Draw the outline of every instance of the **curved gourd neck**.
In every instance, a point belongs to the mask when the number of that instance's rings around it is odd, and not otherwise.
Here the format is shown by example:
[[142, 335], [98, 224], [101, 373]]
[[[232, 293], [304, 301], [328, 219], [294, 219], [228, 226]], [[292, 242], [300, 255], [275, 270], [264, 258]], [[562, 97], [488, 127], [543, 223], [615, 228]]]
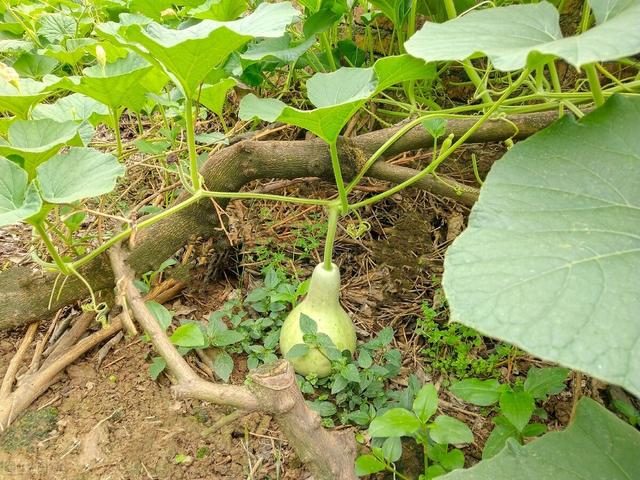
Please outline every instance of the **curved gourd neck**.
[[339, 304], [340, 284], [340, 274], [339, 269], [336, 264], [331, 263], [331, 270], [326, 270], [322, 264], [317, 265], [312, 273], [311, 280], [307, 296], [304, 301], [317, 307]]

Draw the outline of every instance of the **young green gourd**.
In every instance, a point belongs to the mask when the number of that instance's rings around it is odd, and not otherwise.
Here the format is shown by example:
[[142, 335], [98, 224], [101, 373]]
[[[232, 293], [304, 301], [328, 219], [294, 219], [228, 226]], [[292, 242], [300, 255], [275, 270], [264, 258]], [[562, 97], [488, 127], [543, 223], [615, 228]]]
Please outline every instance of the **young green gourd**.
[[[316, 266], [312, 274], [307, 297], [292, 310], [286, 319], [281, 330], [280, 343], [281, 352], [284, 356], [294, 345], [304, 343], [303, 334], [300, 328], [300, 314], [305, 314], [316, 322], [318, 331], [327, 334], [340, 351], [347, 350], [353, 353], [356, 347], [356, 334], [354, 325], [349, 316], [339, 303], [340, 286], [340, 274], [339, 269], [335, 264], [330, 263], [331, 270], [326, 269], [326, 262]], [[331, 374], [331, 364], [327, 357], [316, 347], [310, 347], [308, 352], [304, 355], [290, 359], [296, 372], [302, 375], [316, 374], [319, 378]]]

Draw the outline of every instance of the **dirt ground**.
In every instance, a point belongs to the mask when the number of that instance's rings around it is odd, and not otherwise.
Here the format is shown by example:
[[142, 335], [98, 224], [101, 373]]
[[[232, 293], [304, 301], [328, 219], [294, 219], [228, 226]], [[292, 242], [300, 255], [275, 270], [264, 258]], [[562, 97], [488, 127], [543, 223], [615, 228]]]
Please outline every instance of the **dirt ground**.
[[[97, 367], [97, 348], [65, 370], [58, 382], [36, 401], [27, 414], [0, 437], [0, 479], [241, 479], [303, 479], [308, 477], [270, 417], [256, 414], [237, 420], [209, 434], [208, 429], [231, 411], [196, 401], [174, 401], [167, 376], [154, 382], [147, 373], [152, 348], [138, 338], [124, 338]], [[432, 376], [420, 353], [422, 339], [413, 332], [422, 301], [432, 304], [439, 301], [435, 279], [440, 278], [445, 247], [462, 231], [469, 210], [451, 201], [441, 201], [424, 192], [408, 191], [394, 196], [363, 214], [370, 230], [355, 240], [344, 231], [354, 219], [347, 219], [336, 244], [336, 262], [340, 265], [344, 283], [343, 303], [353, 316], [361, 340], [390, 324], [396, 331], [395, 345], [403, 354], [403, 372], [390, 388], [402, 388], [411, 372], [424, 380], [440, 384], [442, 379]], [[165, 305], [180, 318], [202, 318], [220, 306], [236, 288], [246, 289], [259, 281], [260, 264], [250, 254], [258, 245], [290, 244], [297, 224], [314, 221], [314, 210], [307, 207], [235, 202], [228, 208], [229, 222], [227, 233], [232, 248], [212, 255], [209, 242], [188, 249], [194, 269], [191, 281], [182, 295]], [[474, 407], [469, 407], [444, 391], [441, 397], [441, 410], [466, 422], [474, 432], [475, 442], [465, 449], [468, 464], [476, 463], [492, 423]], [[30, 233], [24, 226], [0, 230], [0, 265], [25, 262]], [[567, 424], [573, 403], [571, 387], [548, 404], [550, 430]], [[0, 333], [0, 377], [4, 373], [25, 332]], [[319, 257], [319, 248], [312, 249], [308, 255], [300, 255], [300, 248], [291, 243], [292, 270], [305, 279]], [[320, 181], [283, 183], [278, 193], [317, 194], [328, 189]], [[473, 151], [478, 152], [482, 171], [503, 152], [500, 146], [486, 146], [483, 151], [473, 146], [461, 153], [463, 164]], [[503, 368], [505, 376], [515, 376], [537, 362], [526, 356]], [[420, 453], [407, 449], [403, 460], [408, 470], [419, 463]], [[395, 158], [399, 164], [415, 165], [426, 160], [422, 155]], [[459, 180], [473, 181], [466, 171], [453, 169], [446, 173]], [[383, 187], [374, 183], [363, 186], [358, 195], [366, 195]], [[233, 383], [242, 383], [246, 371], [239, 367], [232, 377]], [[37, 339], [46, 331], [48, 325], [40, 325]]]

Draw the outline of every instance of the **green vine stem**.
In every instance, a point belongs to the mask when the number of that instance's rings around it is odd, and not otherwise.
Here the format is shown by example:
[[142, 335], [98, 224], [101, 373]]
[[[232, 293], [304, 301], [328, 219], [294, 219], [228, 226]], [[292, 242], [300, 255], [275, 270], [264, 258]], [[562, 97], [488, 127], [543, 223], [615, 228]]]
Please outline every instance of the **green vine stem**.
[[210, 192], [201, 189], [185, 200], [164, 211], [157, 214], [138, 223], [133, 227], [127, 228], [108, 240], [85, 256], [73, 262], [71, 266], [76, 269], [84, 265], [104, 252], [113, 245], [128, 238], [134, 231], [138, 231], [148, 227], [162, 220], [205, 198], [248, 199], [256, 199], [285, 202], [304, 205], [325, 206], [330, 204], [332, 200], [313, 199], [267, 194], [261, 194], [249, 192]]
[[329, 143], [330, 153], [335, 180], [339, 195], [342, 212], [346, 213], [348, 209], [347, 191], [346, 191], [342, 175], [337, 148], [337, 142], [333, 142]]
[[596, 106], [600, 106], [604, 104], [604, 97], [595, 64], [591, 63], [583, 66], [586, 74], [593, 97]]
[[496, 102], [481, 116], [477, 122], [454, 143], [445, 150], [440, 152], [439, 156], [426, 168], [419, 173], [399, 184], [379, 194], [357, 203], [350, 205], [350, 209], [355, 209], [378, 202], [408, 187], [423, 178], [433, 173], [441, 163], [445, 160], [477, 130], [483, 123], [489, 119], [500, 106], [526, 79], [530, 73], [529, 69], [525, 69], [517, 80], [510, 85]]
[[321, 39], [321, 43], [327, 57], [327, 61], [331, 71], [336, 71], [336, 65], [331, 44], [327, 32], [323, 32], [320, 37]]
[[324, 249], [324, 266], [325, 270], [330, 271], [332, 270], [332, 259], [335, 240], [339, 216], [339, 205], [335, 203], [328, 207], [328, 222], [326, 239]]
[[431, 118], [466, 118], [466, 115], [447, 114], [439, 112], [433, 112], [417, 118], [406, 124], [395, 133], [382, 145], [372, 154], [351, 182], [347, 185], [346, 190], [347, 194], [351, 192], [364, 176], [369, 169], [386, 151], [390, 147], [407, 133], [425, 120]]
[[197, 154], [195, 140], [195, 128], [194, 126], [195, 122], [193, 108], [193, 102], [191, 96], [185, 95], [185, 118], [187, 142], [190, 171], [191, 185], [194, 191], [200, 190], [201, 185], [197, 162]]
[[42, 221], [30, 223], [43, 241], [47, 250], [54, 261], [57, 268], [62, 274], [68, 275], [73, 272], [59, 254], [49, 235], [46, 230]]
[[[557, 69], [554, 60], [551, 60], [548, 64], [548, 68], [554, 92], [557, 93], [562, 93], [562, 89]], [[564, 114], [564, 105], [560, 103], [559, 110], [559, 115], [561, 118]]]
[[119, 160], [122, 157], [123, 153], [123, 147], [121, 134], [120, 129], [120, 117], [119, 113], [118, 108], [114, 108], [110, 107], [109, 109], [110, 111], [114, 127], [113, 126], [114, 134], [116, 139], [117, 147], [117, 154]]

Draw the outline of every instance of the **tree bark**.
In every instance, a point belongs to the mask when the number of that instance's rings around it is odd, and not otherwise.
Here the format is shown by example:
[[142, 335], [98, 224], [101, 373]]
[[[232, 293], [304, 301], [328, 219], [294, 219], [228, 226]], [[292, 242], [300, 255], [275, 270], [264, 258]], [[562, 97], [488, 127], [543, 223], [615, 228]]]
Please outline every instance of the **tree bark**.
[[274, 365], [265, 365], [253, 371], [249, 376], [249, 390], [254, 394], [262, 410], [272, 415], [300, 459], [309, 468], [315, 480], [356, 480], [354, 464], [356, 453], [355, 443], [352, 431], [348, 430], [338, 431], [327, 431], [321, 425], [320, 416], [308, 407], [296, 383], [294, 369], [288, 361], [281, 360]]
[[[210, 191], [236, 192], [252, 180], [274, 178], [290, 179], [313, 176], [333, 180], [333, 175], [328, 148], [320, 139], [300, 141], [246, 141], [232, 145], [213, 154], [200, 170]], [[68, 279], [59, 297], [54, 298], [49, 309], [49, 302], [55, 275], [43, 273], [37, 266], [12, 268], [0, 274], [0, 331], [47, 318], [53, 311], [88, 296], [85, 287], [74, 277]], [[218, 218], [209, 200], [191, 206], [137, 234], [135, 247], [128, 258], [129, 265], [138, 274], [154, 269], [193, 237], [210, 237], [218, 225]], [[499, 120], [488, 121], [469, 138], [468, 143], [479, 143], [506, 139], [512, 137], [518, 139], [527, 137], [553, 122], [558, 117], [555, 112], [508, 116], [509, 121]], [[399, 127], [394, 127], [340, 140], [339, 149], [344, 177], [349, 180], [360, 164], [388, 140]], [[102, 255], [80, 270], [89, 279], [95, 291], [113, 288], [114, 280], [106, 255]], [[387, 150], [387, 156], [423, 148], [431, 148], [434, 139], [420, 126], [410, 131]], [[405, 179], [416, 171], [379, 162], [368, 171], [367, 176], [397, 182]], [[471, 190], [459, 197], [457, 190], [428, 177], [417, 185], [471, 205], [476, 198]], [[475, 118], [448, 120], [447, 133], [459, 137], [475, 123]], [[223, 207], [228, 201], [219, 201]]]

